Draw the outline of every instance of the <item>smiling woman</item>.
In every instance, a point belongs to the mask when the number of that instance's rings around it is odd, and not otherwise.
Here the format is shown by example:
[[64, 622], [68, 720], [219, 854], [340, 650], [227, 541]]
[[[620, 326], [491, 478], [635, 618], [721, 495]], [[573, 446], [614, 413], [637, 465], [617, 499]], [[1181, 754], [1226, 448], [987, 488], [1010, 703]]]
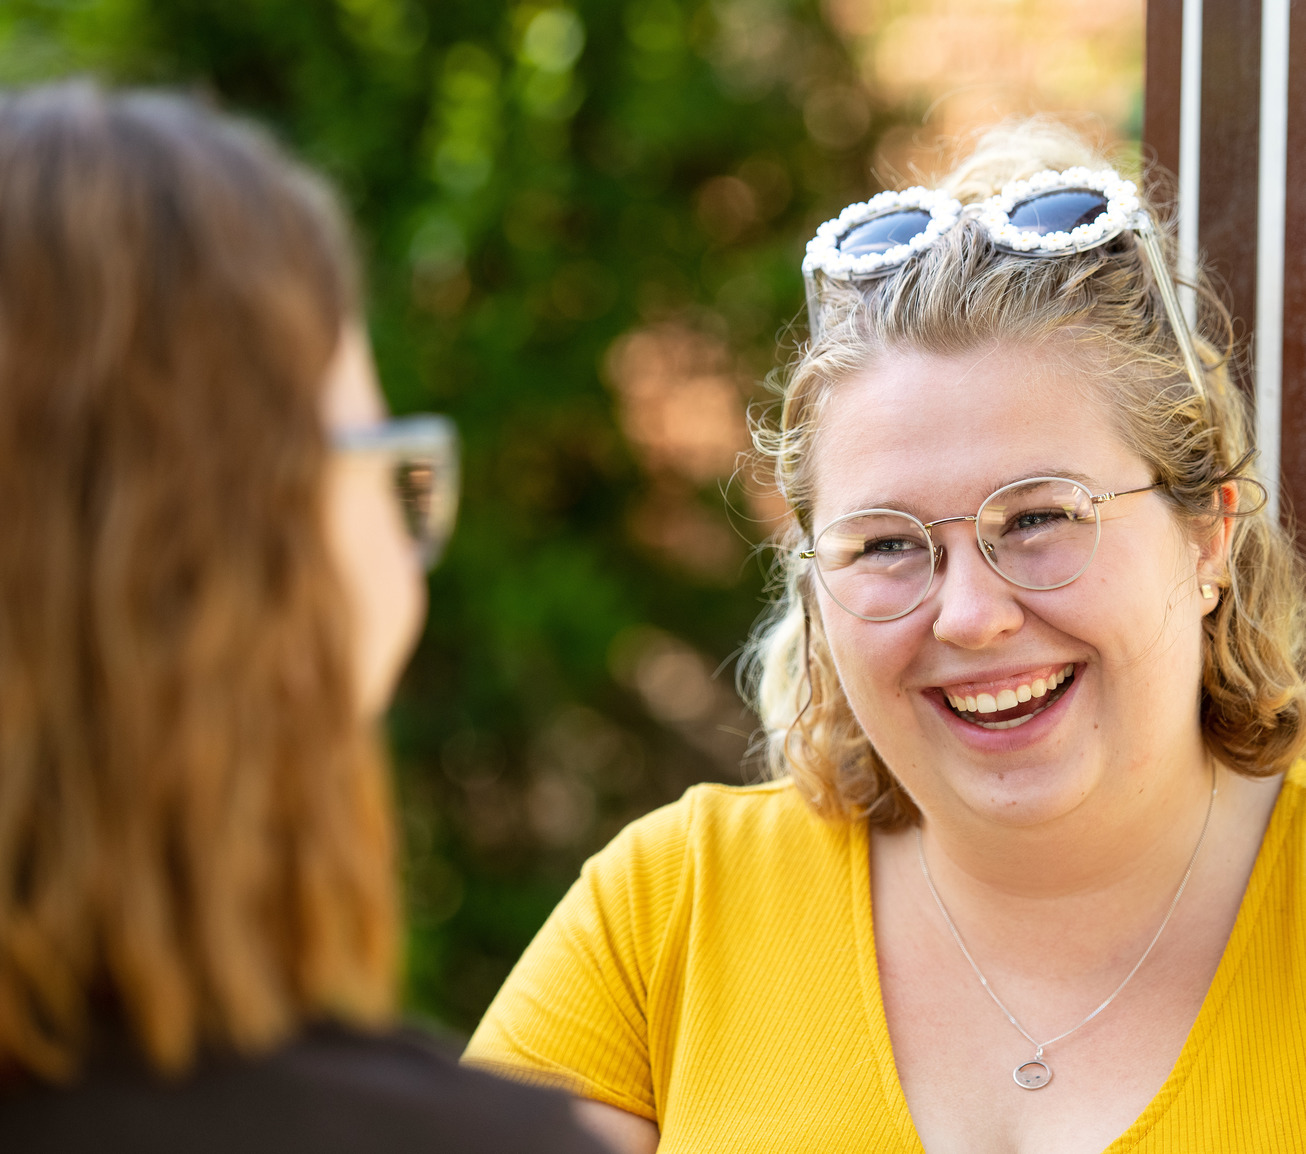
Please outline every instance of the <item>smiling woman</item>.
[[[1211, 333], [1187, 331], [1155, 220], [1132, 187], [1058, 130], [1034, 123], [993, 133], [938, 189], [884, 194], [821, 227], [805, 262], [813, 339], [789, 375], [778, 429], [758, 433], [792, 511], [780, 541], [781, 600], [752, 643], [755, 696], [775, 781], [743, 790], [705, 786], [631, 827], [594, 860], [527, 953], [471, 1042], [470, 1060], [526, 1078], [567, 1084], [627, 1121], [629, 1150], [1184, 1151], [1195, 1133], [1220, 1133], [1221, 1150], [1288, 1150], [1306, 1123], [1301, 1096], [1306, 987], [1293, 960], [1306, 945], [1302, 882], [1306, 803], [1301, 571], [1284, 532], [1259, 509], [1245, 397], [1231, 385]], [[1239, 1074], [1254, 1048], [1257, 1078]]]

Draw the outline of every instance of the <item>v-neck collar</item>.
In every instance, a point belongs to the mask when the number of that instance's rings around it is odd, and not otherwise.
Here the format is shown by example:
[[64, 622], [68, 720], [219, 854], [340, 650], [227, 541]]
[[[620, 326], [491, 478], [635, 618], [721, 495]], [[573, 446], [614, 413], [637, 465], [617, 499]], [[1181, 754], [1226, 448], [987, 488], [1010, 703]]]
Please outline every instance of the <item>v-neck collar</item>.
[[[1306, 761], [1298, 761], [1286, 775], [1268, 823], [1231, 932], [1215, 974], [1178, 1057], [1165, 1082], [1130, 1126], [1106, 1147], [1101, 1154], [1130, 1154], [1153, 1131], [1176, 1101], [1192, 1073], [1217, 1022], [1240, 971], [1274, 878], [1289, 830], [1293, 827], [1306, 788]], [[870, 831], [865, 821], [849, 824], [849, 856], [851, 896], [862, 991], [870, 1040], [874, 1050], [883, 1103], [891, 1114], [903, 1145], [925, 1153], [908, 1108], [896, 1067], [881, 988], [874, 932], [871, 881]]]

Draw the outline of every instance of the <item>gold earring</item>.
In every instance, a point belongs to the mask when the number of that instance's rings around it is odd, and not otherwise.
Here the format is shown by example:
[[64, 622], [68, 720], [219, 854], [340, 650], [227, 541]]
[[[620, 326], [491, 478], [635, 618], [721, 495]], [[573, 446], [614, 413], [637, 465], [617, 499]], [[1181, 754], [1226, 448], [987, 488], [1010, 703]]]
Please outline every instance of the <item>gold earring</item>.
[[1202, 597], [1207, 600], [1215, 600], [1217, 595], [1213, 585], [1209, 583], [1203, 583], [1200, 587]]

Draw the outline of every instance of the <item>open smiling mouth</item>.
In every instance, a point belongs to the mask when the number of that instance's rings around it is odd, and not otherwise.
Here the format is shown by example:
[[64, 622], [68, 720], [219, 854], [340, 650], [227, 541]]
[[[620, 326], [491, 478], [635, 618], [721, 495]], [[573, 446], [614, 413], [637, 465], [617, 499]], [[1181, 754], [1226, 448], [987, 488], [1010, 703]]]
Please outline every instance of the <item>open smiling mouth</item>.
[[1010, 729], [1024, 724], [1056, 703], [1074, 680], [1074, 666], [1072, 662], [1048, 678], [1037, 678], [1028, 683], [999, 691], [996, 696], [986, 693], [964, 696], [944, 693], [945, 700], [956, 715], [969, 723], [988, 729]]

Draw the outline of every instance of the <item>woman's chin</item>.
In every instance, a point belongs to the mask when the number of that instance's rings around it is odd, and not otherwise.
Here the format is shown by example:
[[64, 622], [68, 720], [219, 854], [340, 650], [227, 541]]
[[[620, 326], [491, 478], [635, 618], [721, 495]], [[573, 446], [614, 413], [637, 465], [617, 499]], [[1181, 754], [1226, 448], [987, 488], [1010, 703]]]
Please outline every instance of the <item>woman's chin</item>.
[[944, 791], [952, 795], [953, 801], [984, 821], [1013, 828], [1029, 828], [1054, 824], [1077, 810], [1093, 792], [1093, 773], [1090, 766], [1077, 756], [1073, 761], [1031, 762], [999, 769], [967, 763], [940, 766]]
[[1012, 828], [1025, 828], [1057, 822], [1079, 808], [1094, 793], [1103, 759], [1092, 755], [1102, 730], [1091, 724], [1084, 733], [1076, 723], [1091, 712], [1091, 687], [1077, 682], [1053, 705], [1024, 724], [1009, 728], [990, 728], [958, 715], [939, 692], [923, 694], [925, 713], [915, 731], [925, 741], [913, 749], [882, 748], [889, 766], [920, 767], [899, 776], [922, 810], [945, 820], [948, 810]]
[[1077, 808], [1091, 792], [1092, 773], [1084, 756], [1091, 747], [1093, 734], [1075, 733], [1078, 721], [1091, 711], [1091, 690], [1083, 681], [1081, 665], [1074, 676], [1049, 706], [1014, 725], [993, 725], [987, 715], [964, 715], [950, 706], [942, 693], [930, 692], [924, 695], [929, 716], [923, 729], [935, 738], [934, 764], [938, 766], [946, 792], [951, 792], [972, 811], [1011, 826], [1029, 826], [1053, 821]]

